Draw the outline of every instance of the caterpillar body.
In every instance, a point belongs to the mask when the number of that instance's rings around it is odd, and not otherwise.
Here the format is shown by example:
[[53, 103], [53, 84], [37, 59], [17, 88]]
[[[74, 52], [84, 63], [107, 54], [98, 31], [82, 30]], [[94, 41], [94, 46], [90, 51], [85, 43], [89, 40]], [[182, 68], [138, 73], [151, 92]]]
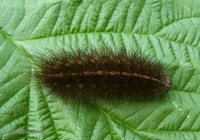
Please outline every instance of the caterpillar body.
[[160, 98], [164, 96], [171, 87], [171, 81], [164, 65], [157, 61], [152, 61], [147, 57], [142, 56], [135, 53], [132, 53], [128, 55], [127, 51], [123, 50], [116, 52], [112, 51], [108, 49], [103, 49], [99, 51], [94, 50], [84, 51], [80, 49], [76, 51], [72, 52], [67, 51], [63, 49], [63, 50], [55, 52], [53, 51], [50, 53], [39, 58], [40, 62], [39, 64], [40, 70], [36, 72], [37, 79], [41, 82], [43, 86], [50, 90], [54, 95], [69, 98], [94, 99], [94, 98], [119, 99], [143, 99], [147, 100], [151, 99]]

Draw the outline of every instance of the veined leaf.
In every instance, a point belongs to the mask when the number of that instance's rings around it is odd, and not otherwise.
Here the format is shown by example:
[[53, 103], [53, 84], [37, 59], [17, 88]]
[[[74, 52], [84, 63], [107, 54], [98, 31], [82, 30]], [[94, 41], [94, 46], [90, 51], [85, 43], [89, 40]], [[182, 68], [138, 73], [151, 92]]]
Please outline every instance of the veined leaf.
[[[139, 140], [148, 139], [181, 139], [200, 139], [200, 112], [199, 108], [200, 94], [200, 42], [200, 1], [196, 0], [51, 0], [47, 1], [41, 0], [35, 0], [5, 1], [1, 0], [0, 11], [0, 118], [0, 139], [6, 140], [15, 139], [96, 139], [135, 139]], [[104, 101], [98, 100], [89, 104], [84, 104], [80, 102], [69, 100], [62, 100], [59, 98], [53, 98], [41, 87], [35, 87], [35, 82], [33, 73], [37, 67], [32, 57], [36, 54], [47, 49], [56, 49], [59, 47], [69, 49], [79, 47], [97, 47], [106, 46], [110, 47], [114, 50], [123, 47], [131, 51], [136, 51], [152, 58], [161, 61], [167, 65], [173, 82], [173, 86], [164, 100], [148, 102], [124, 101]]]

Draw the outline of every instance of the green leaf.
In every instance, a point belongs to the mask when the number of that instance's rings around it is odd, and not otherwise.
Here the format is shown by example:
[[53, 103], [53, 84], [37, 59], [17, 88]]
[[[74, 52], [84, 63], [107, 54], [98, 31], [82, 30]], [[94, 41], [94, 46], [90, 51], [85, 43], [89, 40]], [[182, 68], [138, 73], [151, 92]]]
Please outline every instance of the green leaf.
[[[200, 112], [199, 108], [200, 94], [200, 23], [200, 1], [196, 0], [50, 0], [46, 1], [40, 0], [35, 0], [5, 1], [1, 0], [0, 11], [0, 118], [0, 139], [4, 140], [17, 139], [92, 139], [96, 140], [107, 139], [135, 139], [139, 140], [148, 139], [187, 139], [200, 139]], [[167, 65], [173, 82], [173, 86], [166, 97], [162, 100], [149, 102], [125, 101], [106, 101], [98, 100], [89, 104], [85, 104], [81, 102], [69, 100], [63, 100], [59, 98], [54, 98], [42, 87], [35, 86], [36, 84], [33, 74], [37, 67], [37, 63], [33, 59], [34, 55], [44, 52], [48, 49], [64, 48], [69, 49], [79, 47], [92, 47], [97, 48], [102, 46], [106, 46], [110, 47], [114, 50], [123, 47], [129, 50], [137, 51], [153, 59], [159, 60]]]

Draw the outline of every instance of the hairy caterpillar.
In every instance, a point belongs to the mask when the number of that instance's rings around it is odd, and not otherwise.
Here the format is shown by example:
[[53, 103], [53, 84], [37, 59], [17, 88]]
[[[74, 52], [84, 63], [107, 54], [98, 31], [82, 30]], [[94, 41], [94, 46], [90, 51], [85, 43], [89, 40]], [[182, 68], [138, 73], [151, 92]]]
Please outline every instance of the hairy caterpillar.
[[82, 51], [84, 50], [79, 49], [73, 52], [70, 52], [63, 49], [63, 50], [56, 52], [52, 51], [48, 54], [44, 55], [39, 58], [39, 64], [40, 70], [36, 72], [37, 79], [41, 82], [43, 86], [50, 90], [54, 95], [68, 98], [71, 97], [84, 99], [103, 98], [110, 99], [108, 98], [125, 99], [143, 99], [147, 100], [151, 99], [160, 98], [164, 96], [171, 87], [171, 81], [167, 73], [164, 65], [159, 62], [151, 61], [147, 57], [143, 57], [135, 53], [128, 55], [127, 51], [123, 50], [117, 52], [107, 49], [102, 49], [98, 51], [94, 50]]

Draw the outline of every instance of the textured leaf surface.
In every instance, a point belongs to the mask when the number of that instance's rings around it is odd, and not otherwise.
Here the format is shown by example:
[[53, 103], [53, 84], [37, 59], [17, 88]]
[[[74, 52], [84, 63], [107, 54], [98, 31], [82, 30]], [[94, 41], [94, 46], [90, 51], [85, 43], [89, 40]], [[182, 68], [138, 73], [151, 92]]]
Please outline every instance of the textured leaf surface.
[[[6, 1], [0, 0], [1, 3], [0, 8], [0, 139], [6, 140], [15, 139], [89, 139], [97, 140], [106, 139], [135, 139], [139, 140], [148, 139], [200, 139], [200, 111], [199, 107], [200, 95], [200, 42], [200, 1], [196, 0], [73, 0], [50, 0], [46, 1], [40, 0], [34, 0]], [[38, 53], [45, 52], [47, 48], [56, 49], [59, 47], [63, 47], [67, 49], [79, 47], [93, 47], [97, 48], [105, 45], [115, 50], [124, 47], [128, 50], [133, 50], [148, 56], [153, 59], [159, 60], [167, 65], [173, 82], [173, 86], [166, 98], [162, 100], [150, 102], [122, 101], [103, 101], [99, 100], [88, 104], [84, 104], [76, 101], [68, 100], [64, 101], [58, 98], [53, 98], [41, 87], [35, 87], [35, 81], [32, 74], [37, 67], [35, 61], [33, 61], [33, 56]]]

